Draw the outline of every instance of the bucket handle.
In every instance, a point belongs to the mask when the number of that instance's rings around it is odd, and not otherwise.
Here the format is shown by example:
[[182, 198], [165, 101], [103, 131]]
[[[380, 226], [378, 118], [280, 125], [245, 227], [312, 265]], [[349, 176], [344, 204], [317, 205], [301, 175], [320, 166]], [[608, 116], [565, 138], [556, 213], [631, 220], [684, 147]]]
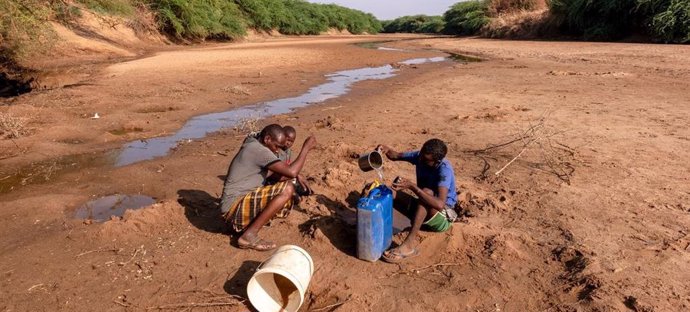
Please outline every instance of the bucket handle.
[[[255, 271], [257, 271], [261, 269], [265, 263], [266, 262], [274, 256], [279, 253], [285, 252], [288, 250], [283, 250], [278, 252], [277, 252], [273, 254], [260, 263], [258, 267], [257, 267]], [[309, 268], [312, 269], [309, 271], [313, 273], [314, 269], [313, 267]], [[301, 251], [300, 252], [301, 254]]]

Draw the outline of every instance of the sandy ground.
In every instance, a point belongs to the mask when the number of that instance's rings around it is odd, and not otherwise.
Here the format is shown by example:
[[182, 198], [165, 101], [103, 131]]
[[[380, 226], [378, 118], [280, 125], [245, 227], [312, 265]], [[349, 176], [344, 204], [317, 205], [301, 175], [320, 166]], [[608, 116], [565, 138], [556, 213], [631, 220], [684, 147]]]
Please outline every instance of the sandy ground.
[[[396, 78], [358, 83], [349, 95], [288, 114], [261, 120], [260, 125], [276, 122], [296, 126], [300, 141], [310, 132], [320, 141], [304, 171], [317, 193], [289, 216], [261, 233], [280, 244], [302, 245], [313, 257], [317, 268], [302, 311], [690, 311], [690, 235], [689, 131], [690, 109], [690, 50], [687, 46], [454, 39], [427, 39], [387, 44], [412, 52], [380, 51], [350, 46], [351, 38], [283, 38], [260, 43], [219, 45], [169, 52], [104, 68], [80, 85], [29, 94], [5, 102], [0, 112], [27, 119], [24, 138], [0, 141], [0, 179], [12, 180], [19, 169], [29, 172], [13, 183], [4, 182], [0, 203], [0, 309], [6, 311], [137, 311], [150, 309], [250, 311], [245, 284], [267, 253], [235, 249], [215, 205], [227, 167], [242, 139], [243, 131], [230, 129], [179, 146], [169, 156], [114, 169], [99, 155], [128, 141], [172, 133], [193, 115], [221, 111], [265, 100], [297, 95], [325, 80], [324, 74], [339, 70], [387, 64], [416, 57], [439, 56], [431, 48], [479, 56], [486, 61], [466, 64], [450, 62], [401, 67]], [[359, 172], [351, 156], [385, 142], [402, 150], [416, 148], [432, 136], [448, 141], [465, 216], [446, 233], [424, 233], [420, 239], [421, 256], [399, 265], [363, 262], [355, 258], [355, 228], [351, 225], [356, 192], [375, 176]], [[158, 203], [101, 224], [72, 219], [73, 211], [85, 201], [113, 193], [153, 195]], [[385, 163], [387, 181], [398, 175], [413, 178], [413, 169], [406, 164]], [[198, 307], [204, 303], [228, 303], [218, 307]]]

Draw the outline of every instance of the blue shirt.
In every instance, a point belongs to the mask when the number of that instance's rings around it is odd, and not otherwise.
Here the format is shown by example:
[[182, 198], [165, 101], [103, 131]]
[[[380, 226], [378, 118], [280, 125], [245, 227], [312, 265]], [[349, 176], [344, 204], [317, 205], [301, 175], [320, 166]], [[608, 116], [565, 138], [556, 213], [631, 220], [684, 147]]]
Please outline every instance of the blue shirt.
[[457, 198], [455, 178], [453, 169], [449, 161], [445, 157], [437, 167], [430, 167], [420, 161], [420, 151], [403, 152], [401, 159], [415, 165], [416, 171], [417, 186], [421, 188], [427, 188], [433, 191], [435, 196], [438, 196], [439, 187], [444, 187], [448, 189], [448, 194], [446, 200], [446, 205], [449, 207], [454, 207], [457, 202]]

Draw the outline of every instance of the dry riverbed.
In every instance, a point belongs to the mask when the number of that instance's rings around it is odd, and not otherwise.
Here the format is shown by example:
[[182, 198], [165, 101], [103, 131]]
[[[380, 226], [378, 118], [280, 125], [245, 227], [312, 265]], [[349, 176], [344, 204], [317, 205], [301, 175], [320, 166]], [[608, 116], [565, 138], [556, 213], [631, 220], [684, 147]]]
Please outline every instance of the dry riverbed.
[[[687, 46], [566, 42], [535, 42], [445, 38], [410, 40], [385, 43], [391, 49], [379, 50], [352, 45], [362, 37], [330, 38], [282, 38], [259, 43], [217, 45], [159, 53], [151, 57], [105, 66], [72, 87], [36, 92], [3, 101], [2, 116], [21, 121], [19, 138], [0, 140], [0, 309], [4, 311], [140, 311], [148, 308], [247, 311], [246, 281], [268, 254], [234, 248], [215, 204], [222, 187], [222, 178], [247, 129], [275, 122], [296, 126], [299, 140], [315, 133], [320, 145], [310, 156], [304, 172], [317, 192], [287, 218], [261, 233], [268, 239], [304, 247], [314, 258], [316, 270], [303, 310], [343, 311], [689, 311], [690, 217], [690, 129], [690, 52]], [[465, 216], [446, 234], [425, 233], [420, 237], [421, 255], [400, 266], [356, 260], [352, 205], [363, 184], [375, 176], [359, 172], [352, 156], [383, 142], [401, 149], [414, 149], [433, 136], [449, 142], [449, 158], [455, 167]], [[175, 134], [189, 118], [276, 99], [299, 96], [330, 79], [324, 74], [365, 67], [376, 68], [391, 64], [396, 76], [356, 83], [348, 94], [291, 112], [256, 120], [261, 114], [203, 138], [182, 141], [168, 155], [123, 166], [114, 166], [123, 143]], [[101, 223], [74, 219], [75, 212], [84, 202], [115, 194], [149, 196], [155, 203]], [[481, 58], [481, 62], [440, 61], [405, 65], [407, 59], [446, 57], [440, 50]], [[409, 165], [385, 163], [387, 181], [398, 175], [413, 178], [413, 171]], [[401, 39], [374, 35], [363, 39], [371, 41]]]

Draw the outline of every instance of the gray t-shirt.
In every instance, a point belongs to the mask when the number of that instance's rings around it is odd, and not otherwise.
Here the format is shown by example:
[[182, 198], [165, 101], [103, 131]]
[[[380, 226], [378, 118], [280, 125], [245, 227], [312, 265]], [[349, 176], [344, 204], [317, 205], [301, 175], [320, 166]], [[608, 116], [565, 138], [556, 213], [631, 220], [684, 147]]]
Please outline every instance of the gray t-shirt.
[[248, 136], [243, 143], [237, 154], [231, 162], [224, 185], [223, 194], [221, 197], [221, 209], [223, 213], [227, 213], [235, 200], [253, 191], [264, 184], [268, 169], [267, 167], [280, 160], [271, 150], [259, 142], [257, 138], [253, 136]]

